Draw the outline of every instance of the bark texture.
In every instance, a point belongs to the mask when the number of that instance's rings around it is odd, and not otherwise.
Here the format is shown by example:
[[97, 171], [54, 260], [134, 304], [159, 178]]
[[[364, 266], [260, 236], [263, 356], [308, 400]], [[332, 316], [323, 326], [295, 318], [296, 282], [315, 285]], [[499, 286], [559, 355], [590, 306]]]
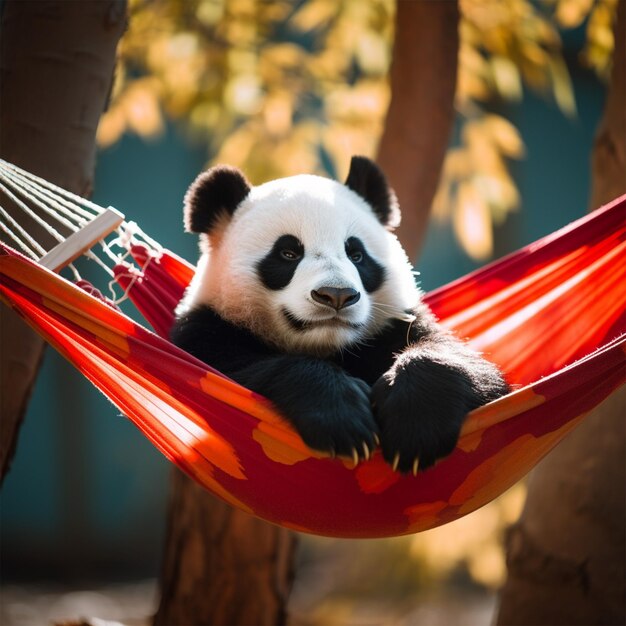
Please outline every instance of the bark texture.
[[169, 538], [165, 551], [161, 587], [161, 603], [154, 622], [158, 626], [195, 625], [233, 625], [238, 624], [261, 625], [284, 624], [286, 620], [286, 607], [293, 577], [293, 559], [296, 541], [293, 533], [262, 521], [229, 506], [213, 497], [179, 471], [175, 469], [169, 507]]
[[[95, 135], [100, 116], [105, 107], [112, 81], [116, 46], [126, 24], [126, 0], [94, 0], [87, 2], [5, 0], [0, 6], [0, 157], [81, 195], [90, 194], [95, 160]], [[0, 390], [1, 413], [0, 426], [0, 479], [6, 475], [15, 447], [18, 433], [42, 355], [43, 341], [10, 310], [2, 305], [1, 313]], [[24, 227], [48, 248], [52, 242], [28, 221]]]
[[[509, 577], [501, 595], [501, 604], [497, 621], [498, 625], [622, 625], [626, 623], [626, 394], [623, 387], [599, 407], [554, 451], [537, 467], [531, 479], [526, 506], [520, 520], [509, 533], [507, 549]], [[613, 72], [603, 119], [599, 127], [592, 157], [593, 186], [591, 207], [595, 208], [626, 192], [626, 1], [620, 0], [617, 22]]]
[[426, 232], [431, 204], [436, 191], [455, 116], [454, 99], [457, 73], [459, 40], [459, 9], [456, 1], [434, 2], [430, 0], [397, 0], [396, 29], [390, 80], [392, 96], [380, 145], [377, 161], [387, 176], [398, 197], [402, 211], [402, 222], [395, 232], [410, 258], [414, 262]]

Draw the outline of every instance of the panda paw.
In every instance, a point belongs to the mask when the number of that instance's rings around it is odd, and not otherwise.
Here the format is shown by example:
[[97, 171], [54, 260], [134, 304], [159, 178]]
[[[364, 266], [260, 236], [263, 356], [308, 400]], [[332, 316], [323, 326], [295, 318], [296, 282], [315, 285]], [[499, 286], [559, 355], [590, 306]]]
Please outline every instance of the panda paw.
[[411, 472], [415, 475], [433, 465], [437, 460], [450, 454], [455, 448], [464, 419], [475, 399], [461, 374], [448, 371], [437, 373], [437, 363], [412, 362], [396, 370], [391, 370], [379, 378], [372, 388], [371, 400], [376, 419], [380, 429], [381, 446], [383, 457], [394, 469], [403, 473]]
[[369, 399], [370, 387], [362, 380], [348, 375], [337, 366], [322, 360], [281, 355], [270, 359], [256, 362], [236, 372], [236, 380], [253, 391], [265, 396], [294, 428], [309, 447], [336, 456], [343, 456], [353, 459], [355, 464], [369, 458], [378, 441], [378, 427], [374, 418]]
[[360, 461], [369, 459], [378, 442], [378, 428], [371, 407], [369, 398], [370, 388], [364, 381], [345, 375], [333, 385], [333, 389], [326, 392], [323, 402], [318, 397], [296, 412], [290, 412], [289, 421], [293, 424], [305, 443], [311, 448], [328, 453], [332, 456], [340, 456], [352, 459], [355, 465]]

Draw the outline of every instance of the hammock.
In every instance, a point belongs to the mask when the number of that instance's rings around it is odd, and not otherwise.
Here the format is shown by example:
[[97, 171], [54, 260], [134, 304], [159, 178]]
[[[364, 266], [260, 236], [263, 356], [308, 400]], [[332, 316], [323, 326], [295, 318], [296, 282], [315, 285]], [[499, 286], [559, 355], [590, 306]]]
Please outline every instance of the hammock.
[[[418, 532], [449, 522], [485, 505], [519, 480], [598, 404], [625, 381], [626, 317], [624, 313], [626, 198], [622, 197], [571, 225], [507, 257], [427, 295], [427, 302], [443, 323], [460, 334], [502, 367], [515, 391], [469, 414], [455, 452], [418, 476], [395, 474], [378, 453], [355, 467], [349, 459], [331, 459], [306, 447], [298, 436], [263, 399], [172, 345], [166, 338], [176, 304], [193, 273], [193, 267], [130, 227], [120, 239], [130, 255], [113, 268], [113, 277], [156, 330], [156, 335], [130, 319], [92, 288], [87, 291], [0, 243], [0, 296], [116, 405], [169, 460], [214, 494], [234, 506], [284, 527], [304, 532], [339, 537], [383, 537]], [[46, 184], [69, 203], [86, 201]]]

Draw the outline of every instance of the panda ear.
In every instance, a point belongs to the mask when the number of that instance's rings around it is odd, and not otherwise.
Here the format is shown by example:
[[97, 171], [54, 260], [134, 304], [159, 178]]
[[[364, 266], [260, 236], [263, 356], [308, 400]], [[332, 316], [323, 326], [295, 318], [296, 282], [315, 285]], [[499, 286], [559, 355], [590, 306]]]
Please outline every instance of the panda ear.
[[188, 189], [184, 199], [184, 223], [186, 231], [198, 233], [209, 233], [214, 227], [222, 216], [230, 217], [239, 205], [247, 196], [251, 187], [242, 172], [236, 168], [228, 166], [216, 166], [199, 175]]
[[387, 229], [392, 230], [400, 224], [400, 211], [395, 193], [389, 186], [384, 174], [374, 162], [364, 156], [352, 156], [350, 168], [345, 184], [369, 203], [378, 219]]

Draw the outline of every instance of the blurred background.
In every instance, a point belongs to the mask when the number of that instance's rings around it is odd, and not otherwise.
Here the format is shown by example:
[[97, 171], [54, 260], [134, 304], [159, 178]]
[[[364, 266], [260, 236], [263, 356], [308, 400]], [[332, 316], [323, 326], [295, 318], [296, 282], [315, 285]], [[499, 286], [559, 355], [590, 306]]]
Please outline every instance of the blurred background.
[[[391, 0], [303, 0], [262, 2], [251, 0], [188, 0], [184, 2], [131, 0], [129, 26], [121, 41], [111, 104], [100, 122], [93, 201], [118, 208], [164, 246], [192, 261], [196, 259], [196, 237], [182, 233], [182, 196], [199, 171], [211, 163], [228, 163], [242, 168], [253, 183], [296, 173], [316, 173], [343, 179], [352, 154], [376, 155], [390, 99], [389, 71], [392, 58], [395, 3]], [[605, 96], [612, 46], [612, 23], [616, 2], [611, 0], [462, 0], [454, 127], [423, 247], [414, 260], [426, 292], [563, 226], [588, 211], [590, 192], [590, 155]], [[162, 552], [170, 469], [167, 462], [101, 394], [49, 348], [21, 431], [16, 456], [1, 493], [0, 525], [2, 581], [0, 623], [27, 624], [88, 614], [137, 623], [155, 610], [156, 584]], [[497, 591], [507, 573], [501, 539], [522, 508], [526, 489], [521, 483], [494, 503], [452, 524], [416, 536], [376, 541], [346, 541], [301, 537], [295, 586], [288, 609], [295, 623], [328, 624], [368, 623], [489, 624]], [[104, 292], [109, 279], [97, 268], [85, 271]]]

